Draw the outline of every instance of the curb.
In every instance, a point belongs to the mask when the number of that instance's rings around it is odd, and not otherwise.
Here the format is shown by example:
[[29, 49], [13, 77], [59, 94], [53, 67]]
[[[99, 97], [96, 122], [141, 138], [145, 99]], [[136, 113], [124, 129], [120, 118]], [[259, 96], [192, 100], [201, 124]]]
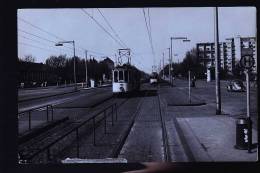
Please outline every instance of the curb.
[[20, 100], [18, 100], [18, 103], [22, 103], [23, 102], [35, 100], [45, 98], [57, 96], [68, 94], [78, 92], [81, 90], [75, 90], [77, 91], [72, 91], [64, 93], [62, 93], [51, 95], [44, 96], [35, 98]]
[[29, 132], [27, 132], [24, 134], [18, 137], [18, 145], [19, 145], [33, 138], [50, 129], [70, 119], [67, 117], [64, 118], [53, 122], [52, 122], [46, 125], [44, 125], [40, 127], [36, 128], [33, 130]]
[[180, 104], [168, 104], [168, 106], [199, 106], [206, 105], [206, 103], [204, 102], [200, 103], [194, 103]]

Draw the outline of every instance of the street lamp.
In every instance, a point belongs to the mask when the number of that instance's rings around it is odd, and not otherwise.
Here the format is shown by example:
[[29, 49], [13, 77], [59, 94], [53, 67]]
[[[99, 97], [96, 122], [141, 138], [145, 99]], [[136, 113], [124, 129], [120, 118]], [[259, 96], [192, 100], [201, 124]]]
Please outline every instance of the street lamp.
[[75, 90], [77, 90], [76, 76], [75, 65], [75, 41], [74, 40], [72, 41], [61, 41], [55, 44], [55, 46], [63, 46], [64, 43], [68, 43], [73, 44], [73, 48], [74, 58], [73, 56], [74, 62], [74, 80]]
[[[171, 40], [171, 45], [170, 49], [171, 51], [170, 55], [171, 57], [170, 68], [171, 70], [169, 72], [171, 73], [172, 68], [172, 62], [173, 48], [173, 40], [182, 40], [184, 42], [190, 42], [189, 38], [188, 40], [187, 37], [172, 37], [170, 38]], [[172, 76], [170, 79], [170, 83], [172, 83]], [[169, 75], [171, 76], [171, 74]]]

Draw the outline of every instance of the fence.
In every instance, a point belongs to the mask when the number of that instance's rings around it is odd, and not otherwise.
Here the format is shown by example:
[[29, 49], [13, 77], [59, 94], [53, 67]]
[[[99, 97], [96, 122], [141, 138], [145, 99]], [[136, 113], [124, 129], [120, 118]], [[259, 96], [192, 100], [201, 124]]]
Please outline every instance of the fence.
[[[77, 126], [73, 128], [66, 133], [59, 137], [55, 140], [49, 144], [39, 150], [29, 157], [24, 159], [28, 161], [31, 160], [41, 153], [43, 153], [45, 150], [48, 162], [50, 159], [50, 148], [58, 142], [60, 141], [69, 135], [73, 133], [75, 133], [76, 137], [76, 154], [79, 159], [80, 152], [79, 149], [80, 148], [79, 143], [79, 129], [87, 123], [91, 121], [92, 121], [93, 137], [93, 145], [96, 146], [96, 126], [97, 124], [96, 119], [100, 114], [104, 116], [103, 117], [100, 121], [104, 120], [104, 132], [106, 135], [107, 131], [107, 124], [108, 110], [111, 109], [111, 116], [112, 126], [114, 126], [114, 117], [116, 122], [117, 120], [117, 104], [115, 103], [111, 105], [100, 111], [96, 113], [91, 117], [81, 123]], [[115, 113], [115, 118], [114, 116]]]
[[32, 128], [32, 122], [31, 124], [32, 116], [32, 112], [34, 111], [44, 109], [42, 110], [46, 109], [46, 122], [49, 122], [49, 110], [51, 110], [51, 120], [52, 122], [54, 118], [53, 115], [53, 106], [51, 105], [46, 105], [42, 106], [36, 107], [35, 108], [24, 111], [18, 113], [18, 119], [20, 119], [20, 117], [28, 115], [28, 130], [30, 131]]

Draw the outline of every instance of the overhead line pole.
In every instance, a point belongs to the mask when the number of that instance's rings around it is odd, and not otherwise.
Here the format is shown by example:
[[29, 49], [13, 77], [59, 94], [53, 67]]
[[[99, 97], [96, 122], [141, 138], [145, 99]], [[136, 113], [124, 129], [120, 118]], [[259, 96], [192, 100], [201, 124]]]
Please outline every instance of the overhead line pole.
[[172, 72], [171, 74], [172, 68], [172, 48], [173, 50], [172, 46], [173, 47], [172, 43], [173, 37], [171, 37], [171, 44], [170, 51], [171, 49], [170, 54], [170, 82], [172, 85]]
[[169, 66], [168, 64], [169, 69], [168, 76], [170, 81], [170, 62], [171, 64], [170, 55], [170, 48], [168, 48], [169, 56]]
[[220, 115], [221, 113], [221, 98], [220, 87], [219, 70], [219, 59], [220, 61], [219, 54], [219, 39], [218, 22], [218, 7], [214, 7], [214, 11], [215, 27], [215, 74], [216, 90], [216, 115]]

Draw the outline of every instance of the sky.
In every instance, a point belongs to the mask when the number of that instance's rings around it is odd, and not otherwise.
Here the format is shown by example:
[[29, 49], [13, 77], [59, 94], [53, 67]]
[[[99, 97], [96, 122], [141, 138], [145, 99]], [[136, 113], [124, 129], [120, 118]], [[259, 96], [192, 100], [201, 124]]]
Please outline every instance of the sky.
[[[36, 58], [36, 62], [43, 62], [52, 55], [66, 54], [67, 57], [73, 57], [73, 44], [66, 44], [58, 47], [54, 44], [63, 40], [69, 41], [74, 40], [76, 49], [76, 56], [82, 58], [86, 57], [85, 50], [88, 50], [88, 58], [93, 57], [100, 61], [103, 57], [108, 56], [114, 61], [119, 48], [126, 48], [121, 45], [126, 45], [131, 51], [132, 58], [131, 63], [146, 72], [151, 73], [153, 64], [159, 67], [159, 63], [163, 64], [163, 52], [164, 54], [164, 65], [168, 64], [169, 56], [168, 49], [170, 46], [170, 37], [187, 37], [191, 42], [182, 42], [182, 40], [173, 40], [173, 62], [181, 62], [184, 57], [186, 52], [196, 47], [196, 43], [203, 42], [214, 42], [214, 7], [188, 7], [182, 8], [178, 7], [167, 8], [161, 7], [159, 8], [123, 8], [65, 9], [20, 9], [17, 11], [18, 39], [18, 57], [22, 58], [27, 55], [31, 55]], [[218, 8], [219, 18], [219, 41], [223, 41], [227, 38], [235, 37], [239, 35], [243, 37], [251, 36], [256, 37], [256, 7], [222, 7]], [[150, 42], [148, 31], [150, 31], [152, 41]], [[152, 53], [151, 42], [154, 49], [154, 54]], [[124, 43], [120, 44], [119, 38]], [[145, 18], [147, 22], [146, 26]]]

